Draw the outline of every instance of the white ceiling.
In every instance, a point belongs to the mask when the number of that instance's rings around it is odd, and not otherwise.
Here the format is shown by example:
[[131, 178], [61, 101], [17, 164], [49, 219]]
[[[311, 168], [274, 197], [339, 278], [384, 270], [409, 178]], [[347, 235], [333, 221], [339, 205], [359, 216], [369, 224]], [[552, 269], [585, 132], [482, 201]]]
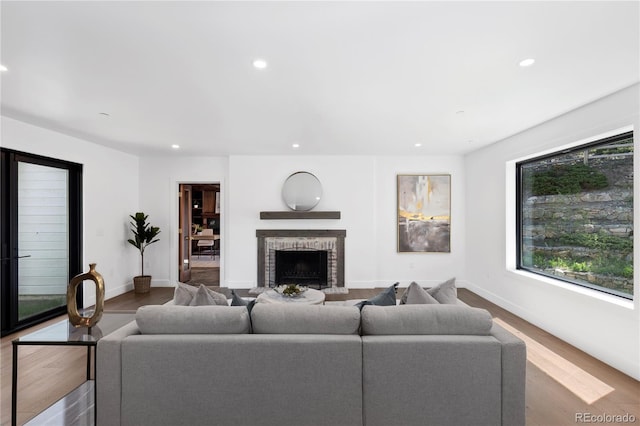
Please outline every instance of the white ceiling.
[[[1, 64], [9, 69], [2, 73], [1, 101], [2, 114], [129, 152], [142, 155], [196, 155], [289, 154], [384, 155], [462, 154], [497, 141], [640, 81], [639, 2], [518, 2], [178, 2], [21, 2], [1, 1]], [[251, 62], [259, 57], [269, 61], [266, 70], [254, 69]], [[517, 64], [529, 56], [537, 60], [531, 68], [521, 68]], [[182, 149], [174, 152], [169, 145], [178, 143]]]

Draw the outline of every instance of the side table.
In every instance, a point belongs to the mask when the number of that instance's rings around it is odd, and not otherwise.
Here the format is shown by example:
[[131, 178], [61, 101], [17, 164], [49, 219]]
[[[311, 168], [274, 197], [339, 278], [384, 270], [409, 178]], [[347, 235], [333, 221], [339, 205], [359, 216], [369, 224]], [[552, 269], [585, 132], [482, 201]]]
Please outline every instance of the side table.
[[[17, 425], [17, 396], [18, 374], [18, 348], [23, 345], [38, 346], [85, 346], [87, 350], [86, 379], [91, 380], [91, 371], [92, 357], [95, 375], [96, 348], [98, 340], [135, 319], [135, 311], [119, 311], [117, 312], [104, 312], [100, 322], [95, 326], [91, 328], [82, 327], [76, 328], [70, 324], [68, 318], [52, 325], [20, 337], [12, 341], [13, 356], [12, 363], [12, 425]], [[96, 389], [94, 385], [94, 418], [97, 411], [95, 401]]]

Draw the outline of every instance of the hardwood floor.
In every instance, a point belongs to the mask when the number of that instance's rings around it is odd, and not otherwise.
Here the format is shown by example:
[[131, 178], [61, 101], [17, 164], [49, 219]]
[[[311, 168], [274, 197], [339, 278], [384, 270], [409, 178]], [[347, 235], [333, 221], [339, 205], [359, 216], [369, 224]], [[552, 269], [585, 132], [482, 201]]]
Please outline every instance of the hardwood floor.
[[[40, 346], [21, 346], [19, 350], [18, 403], [17, 424], [22, 425], [84, 382], [86, 378], [86, 347]], [[67, 317], [64, 315], [39, 325], [2, 338], [0, 344], [0, 425], [11, 425], [11, 396], [12, 340], [19, 337], [60, 321]], [[130, 311], [147, 304], [161, 304], [171, 299], [173, 295], [173, 288], [154, 287], [149, 294], [137, 294], [130, 292], [105, 301], [105, 311]]]
[[[526, 416], [526, 425], [534, 426], [574, 425], [579, 422], [576, 416], [582, 415], [583, 420], [588, 415], [608, 415], [612, 416], [628, 414], [636, 419], [634, 423], [640, 423], [640, 382], [630, 377], [496, 305], [465, 289], [459, 289], [459, 298], [469, 305], [487, 309], [497, 321], [505, 324], [527, 343]], [[593, 423], [608, 424], [623, 424], [621, 423], [600, 421]], [[562, 369], [548, 369], [549, 365], [561, 366]], [[604, 392], [607, 387], [611, 389], [608, 393]]]
[[[459, 289], [459, 298], [469, 305], [487, 309], [495, 319], [525, 340], [528, 350], [526, 404], [526, 421], [528, 426], [576, 425], [576, 416], [625, 415], [634, 416], [636, 423], [640, 423], [640, 383], [529, 323], [465, 289]], [[86, 349], [77, 347], [48, 347], [22, 346], [19, 353], [21, 366], [19, 374], [18, 425], [24, 424], [53, 403], [84, 382]], [[58, 321], [65, 317], [60, 317], [34, 328], [2, 338], [0, 347], [1, 369], [0, 425], [9, 425], [11, 409], [11, 340]], [[153, 287], [150, 294], [140, 295], [130, 292], [106, 301], [104, 310], [129, 311], [146, 304], [161, 304], [171, 299], [173, 292], [172, 288]], [[352, 289], [349, 295], [328, 295], [326, 300], [339, 300], [370, 297], [378, 293], [380, 289]], [[243, 296], [249, 295], [245, 289], [237, 293]]]

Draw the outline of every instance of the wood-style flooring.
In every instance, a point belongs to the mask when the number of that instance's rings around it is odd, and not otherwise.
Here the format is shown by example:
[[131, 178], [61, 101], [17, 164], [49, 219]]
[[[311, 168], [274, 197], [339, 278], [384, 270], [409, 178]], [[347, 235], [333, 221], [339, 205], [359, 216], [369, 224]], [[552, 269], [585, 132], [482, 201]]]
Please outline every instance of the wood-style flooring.
[[[19, 346], [19, 363], [17, 412], [17, 424], [22, 425], [86, 381], [86, 348], [74, 346]], [[11, 414], [12, 340], [60, 321], [67, 317], [64, 315], [39, 325], [2, 338], [0, 342], [0, 425], [7, 426], [11, 424]], [[174, 288], [153, 287], [148, 294], [136, 294], [132, 291], [105, 301], [105, 310], [122, 311], [136, 310], [139, 306], [151, 304], [162, 304], [171, 299], [173, 295]]]
[[[633, 416], [640, 425], [640, 383], [492, 303], [465, 289], [459, 289], [459, 298], [469, 305], [487, 309], [497, 321], [525, 340], [528, 349], [526, 403], [526, 422], [528, 426], [559, 426], [580, 423], [577, 416]], [[62, 397], [85, 381], [85, 371], [86, 349], [78, 347], [50, 347], [22, 346], [19, 353], [20, 362], [17, 424], [23, 425]], [[0, 378], [0, 425], [11, 425], [11, 340], [58, 321], [65, 317], [61, 317], [33, 328], [2, 338], [0, 350], [1, 365]], [[129, 311], [146, 304], [162, 304], [172, 298], [173, 288], [154, 287], [149, 294], [140, 295], [130, 292], [106, 301], [105, 310]], [[327, 295], [327, 300], [339, 300], [368, 298], [378, 293], [380, 289], [352, 289], [348, 295]], [[237, 292], [245, 297], [249, 293], [245, 290]], [[31, 424], [42, 419], [38, 416]], [[621, 424], [614, 421], [606, 424]]]

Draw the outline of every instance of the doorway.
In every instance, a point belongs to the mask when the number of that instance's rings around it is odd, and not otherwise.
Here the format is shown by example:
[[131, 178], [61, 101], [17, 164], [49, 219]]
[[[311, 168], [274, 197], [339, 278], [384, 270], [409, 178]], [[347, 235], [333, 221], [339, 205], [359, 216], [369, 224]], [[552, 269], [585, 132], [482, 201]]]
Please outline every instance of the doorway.
[[[3, 336], [46, 320], [66, 312], [66, 292], [69, 279], [81, 272], [82, 242], [82, 165], [1, 148], [0, 168], [1, 174], [0, 197], [2, 201], [1, 212], [1, 321]], [[77, 294], [77, 305], [82, 308], [82, 293], [80, 288]]]
[[178, 227], [179, 237], [179, 281], [193, 285], [220, 286], [220, 259], [222, 243], [220, 235], [221, 213], [220, 204], [221, 200], [220, 183], [184, 183], [179, 185], [179, 223]]

